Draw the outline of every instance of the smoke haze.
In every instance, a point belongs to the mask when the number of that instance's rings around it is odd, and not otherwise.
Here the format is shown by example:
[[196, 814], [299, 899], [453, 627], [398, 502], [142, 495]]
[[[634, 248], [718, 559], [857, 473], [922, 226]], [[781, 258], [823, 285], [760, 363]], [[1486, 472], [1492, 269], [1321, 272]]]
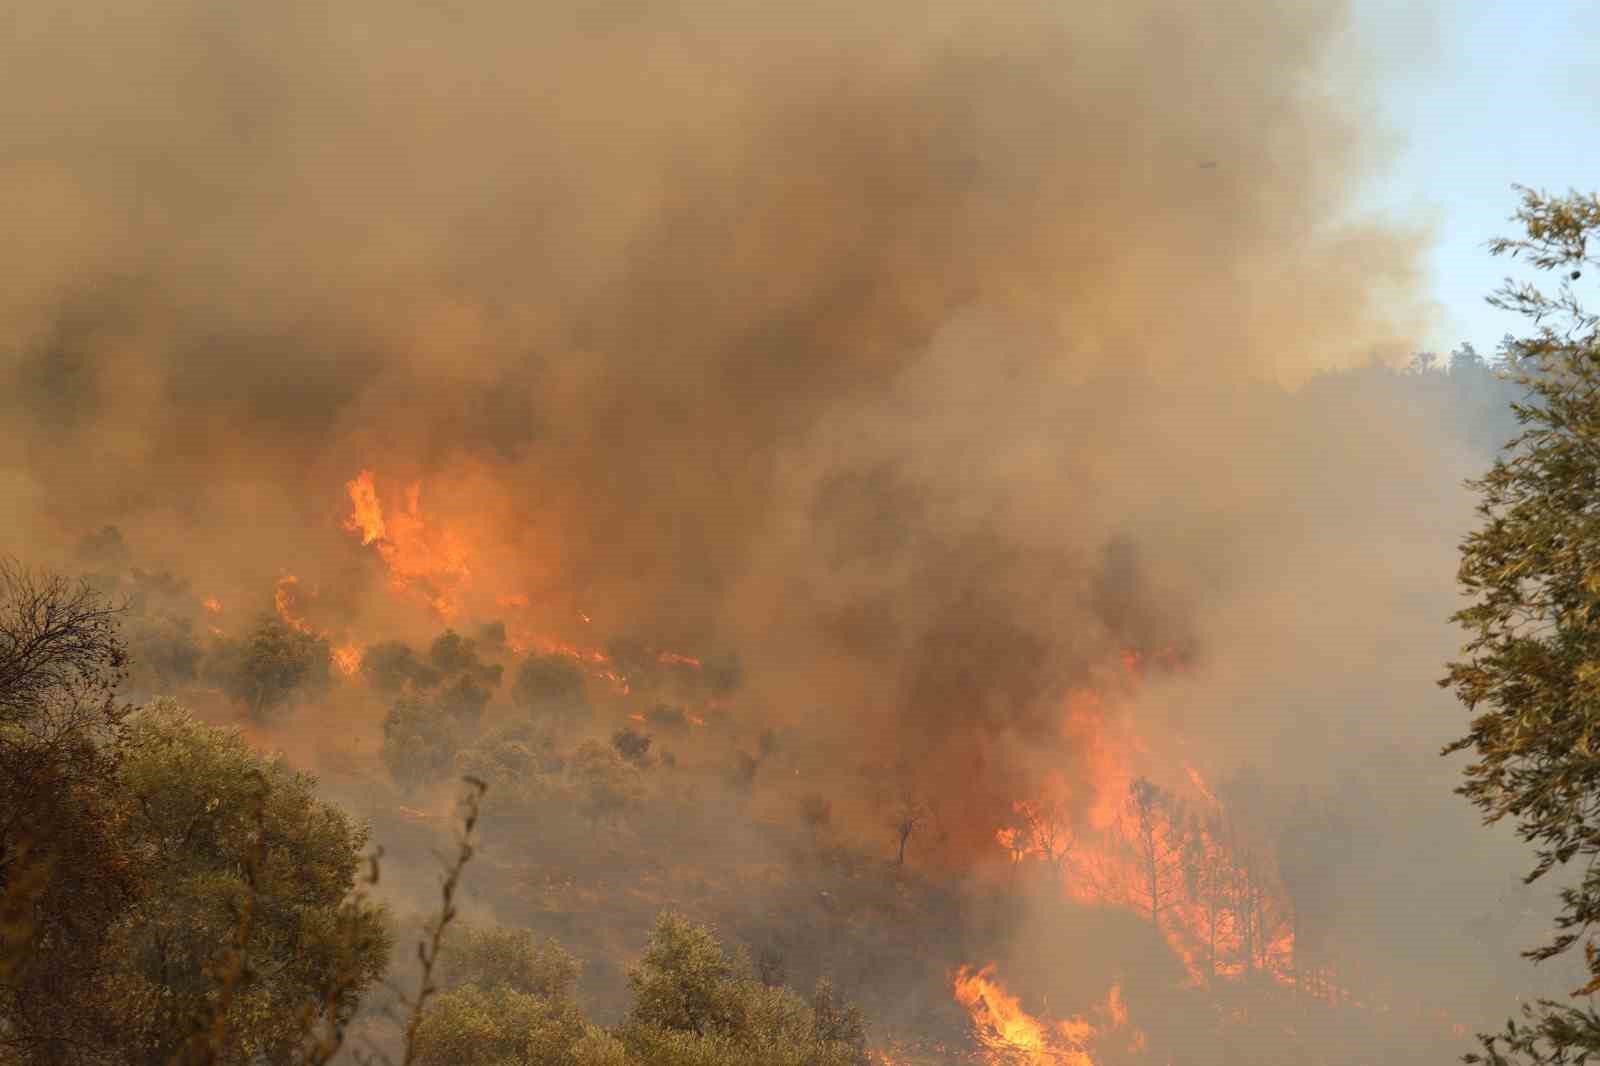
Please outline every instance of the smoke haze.
[[[1168, 653], [1182, 668], [1154, 677], [1128, 712], [1169, 763], [1258, 768], [1275, 782], [1382, 791], [1380, 844], [1328, 871], [1352, 930], [1416, 838], [1472, 841], [1428, 875], [1442, 885], [1482, 868], [1462, 908], [1501, 891], [1510, 859], [1490, 857], [1432, 753], [1459, 728], [1449, 703], [1428, 686], [1450, 653], [1452, 551], [1471, 514], [1459, 482], [1485, 463], [1436, 410], [1414, 411], [1374, 386], [1317, 384], [1314, 373], [1400, 357], [1429, 322], [1418, 279], [1426, 234], [1350, 218], [1388, 146], [1367, 116], [1382, 71], [1350, 51], [1347, 5], [1240, 2], [751, 5], [723, 0], [525, 4], [76, 2], [16, 8], [0, 57], [0, 211], [12, 256], [0, 307], [1, 549], [43, 561], [104, 524], [223, 603], [266, 603], [282, 571], [301, 576], [321, 624], [416, 638], [438, 623], [387, 588], [383, 566], [344, 529], [347, 480], [372, 468], [387, 498], [420, 481], [422, 512], [447, 517], [470, 554], [461, 618], [496, 618], [496, 598], [527, 596], [526, 622], [563, 632], [584, 612], [599, 642], [641, 633], [657, 647], [738, 651], [748, 680], [741, 708], [876, 769], [873, 787], [831, 781], [846, 822], [883, 837], [872, 788], [919, 794], [937, 810], [942, 837], [924, 861], [961, 870], [994, 854], [994, 826], [1051, 771], [1071, 780], [1081, 754], [1059, 724], [1063, 694], [1119, 672], [1125, 649]], [[1411, 952], [1441, 970], [1452, 957], [1440, 917]]]

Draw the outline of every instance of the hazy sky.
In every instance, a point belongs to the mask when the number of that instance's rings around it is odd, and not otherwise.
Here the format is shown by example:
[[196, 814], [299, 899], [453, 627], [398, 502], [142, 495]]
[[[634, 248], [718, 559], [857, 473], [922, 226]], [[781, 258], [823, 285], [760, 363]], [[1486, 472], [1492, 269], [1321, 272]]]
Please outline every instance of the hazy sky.
[[1397, 20], [1417, 18], [1408, 6], [1387, 0], [1359, 0], [1364, 31], [1381, 42], [1400, 41], [1384, 51], [1395, 89], [1384, 94], [1385, 119], [1406, 141], [1400, 161], [1371, 195], [1391, 210], [1434, 220], [1437, 239], [1431, 259], [1435, 293], [1442, 312], [1435, 330], [1424, 342], [1443, 353], [1465, 338], [1487, 353], [1507, 330], [1521, 332], [1518, 318], [1487, 306], [1483, 299], [1508, 273], [1510, 263], [1489, 256], [1483, 245], [1488, 238], [1514, 231], [1507, 219], [1516, 206], [1512, 182], [1559, 193], [1573, 187], [1588, 193], [1600, 186], [1600, 99], [1595, 92], [1595, 57], [1600, 51], [1600, 9], [1581, 0], [1548, 0], [1533, 4], [1504, 0], [1463, 0], [1439, 4], [1433, 27], [1434, 52], [1411, 58], [1417, 37]]

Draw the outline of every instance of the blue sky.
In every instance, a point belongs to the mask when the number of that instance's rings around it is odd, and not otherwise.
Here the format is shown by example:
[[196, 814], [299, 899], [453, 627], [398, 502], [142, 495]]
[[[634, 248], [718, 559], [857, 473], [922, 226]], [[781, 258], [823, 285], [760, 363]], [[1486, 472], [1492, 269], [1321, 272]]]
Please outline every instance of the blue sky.
[[1517, 208], [1513, 182], [1553, 192], [1600, 190], [1600, 2], [1572, 0], [1458, 0], [1439, 4], [1422, 38], [1425, 54], [1418, 54], [1417, 8], [1400, 0], [1357, 0], [1358, 31], [1379, 49], [1385, 68], [1381, 105], [1384, 122], [1404, 140], [1400, 157], [1368, 191], [1368, 203], [1400, 217], [1433, 221], [1435, 242], [1430, 260], [1433, 294], [1441, 307], [1436, 326], [1418, 345], [1444, 353], [1465, 339], [1488, 355], [1503, 333], [1524, 331], [1519, 318], [1489, 307], [1483, 300], [1508, 273], [1528, 276], [1507, 259], [1490, 257], [1483, 245], [1490, 237], [1514, 234], [1516, 227], [1506, 219]]

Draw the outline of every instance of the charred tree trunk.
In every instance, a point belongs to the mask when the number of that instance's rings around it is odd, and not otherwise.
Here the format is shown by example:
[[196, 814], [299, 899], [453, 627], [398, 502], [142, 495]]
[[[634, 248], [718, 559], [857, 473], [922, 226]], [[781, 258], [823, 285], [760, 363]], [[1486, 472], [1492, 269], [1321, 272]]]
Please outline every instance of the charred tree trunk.
[[1214, 899], [1208, 902], [1207, 908], [1208, 920], [1208, 983], [1214, 981], [1216, 976], [1217, 939], [1219, 912]]
[[1159, 929], [1160, 900], [1160, 879], [1154, 841], [1151, 840], [1148, 853], [1147, 875], [1149, 879], [1149, 902], [1150, 918], [1152, 925]]

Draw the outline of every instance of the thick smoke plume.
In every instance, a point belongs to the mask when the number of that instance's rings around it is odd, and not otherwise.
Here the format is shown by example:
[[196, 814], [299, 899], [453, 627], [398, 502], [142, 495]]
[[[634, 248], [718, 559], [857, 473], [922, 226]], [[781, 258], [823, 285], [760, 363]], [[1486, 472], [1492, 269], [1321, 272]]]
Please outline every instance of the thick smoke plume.
[[[470, 551], [465, 613], [488, 620], [497, 597], [526, 596], [532, 618], [559, 630], [584, 612], [599, 639], [643, 635], [654, 647], [738, 651], [749, 683], [740, 704], [873, 767], [874, 786], [933, 803], [953, 862], [993, 849], [993, 827], [1049, 770], [1071, 777], [1077, 752], [1060, 730], [1061, 700], [1138, 650], [1186, 664], [1141, 704], [1144, 732], [1179, 738], [1213, 766], [1249, 763], [1326, 788], [1378, 748], [1429, 752], [1451, 724], [1395, 717], [1448, 655], [1449, 552], [1467, 512], [1456, 482], [1473, 468], [1432, 420], [1355, 396], [1287, 395], [1315, 372], [1400, 353], [1426, 320], [1416, 287], [1421, 235], [1348, 222], [1353, 196], [1382, 163], [1383, 144], [1364, 119], [1374, 69], [1346, 53], [1346, 5], [1255, 2], [754, 5], [728, 2], [208, 4], [76, 2], [18, 8], [0, 51], [0, 195], [11, 266], [0, 304], [1, 549], [35, 559], [105, 524], [227, 605], [265, 596], [284, 570], [316, 589], [324, 624], [421, 633], [342, 520], [357, 471], [424, 485], [420, 507], [451, 520]], [[865, 786], [840, 805], [872, 808]]]
[[177, 2], [25, 12], [6, 49], [5, 196], [15, 272], [3, 305], [9, 542], [30, 549], [109, 521], [214, 587], [258, 587], [285, 566], [335, 584], [352, 559], [336, 523], [344, 481], [361, 467], [424, 480], [434, 509], [475, 518], [479, 567], [507, 587], [673, 640], [737, 644], [782, 691], [800, 677], [841, 718], [916, 751], [1042, 727], [1039, 700], [1117, 647], [1189, 640], [1195, 606], [1232, 582], [1267, 529], [1238, 530], [1264, 489], [1252, 389], [1391, 348], [1418, 321], [1407, 299], [1417, 244], [1409, 236], [1334, 225], [1375, 157], [1328, 59], [1345, 15], [1335, 6], [1146, 3], [1087, 13], [1049, 4], [764, 8], [698, 1], [657, 5], [280, 5], [240, 12]]

